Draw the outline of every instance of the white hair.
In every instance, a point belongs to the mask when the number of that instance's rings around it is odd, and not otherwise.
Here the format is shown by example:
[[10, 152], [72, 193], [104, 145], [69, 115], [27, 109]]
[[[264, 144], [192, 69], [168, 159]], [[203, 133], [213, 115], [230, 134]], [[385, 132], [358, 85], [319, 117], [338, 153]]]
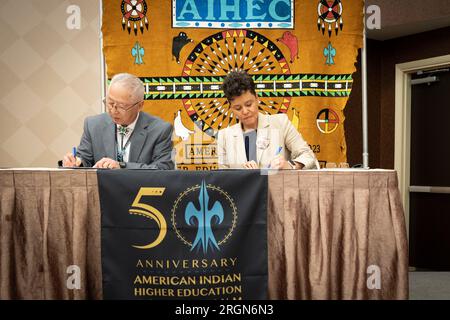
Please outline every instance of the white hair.
[[125, 73], [119, 73], [112, 77], [110, 84], [110, 88], [113, 84], [120, 84], [129, 90], [131, 95], [135, 97], [137, 99], [141, 99], [141, 101], [144, 97], [144, 85], [142, 81], [137, 77], [131, 74]]

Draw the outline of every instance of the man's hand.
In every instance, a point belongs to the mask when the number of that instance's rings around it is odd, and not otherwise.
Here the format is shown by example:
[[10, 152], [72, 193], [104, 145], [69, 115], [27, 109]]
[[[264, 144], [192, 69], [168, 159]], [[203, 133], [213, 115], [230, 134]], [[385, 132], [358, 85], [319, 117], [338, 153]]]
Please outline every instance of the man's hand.
[[249, 161], [245, 163], [244, 163], [243, 167], [246, 169], [259, 169], [259, 167], [257, 163], [253, 160]]
[[79, 167], [81, 164], [81, 159], [79, 158], [75, 158], [72, 153], [67, 153], [63, 158], [63, 167]]
[[109, 158], [103, 158], [97, 162], [93, 167], [94, 168], [102, 168], [115, 169], [119, 169], [120, 167], [119, 162]]

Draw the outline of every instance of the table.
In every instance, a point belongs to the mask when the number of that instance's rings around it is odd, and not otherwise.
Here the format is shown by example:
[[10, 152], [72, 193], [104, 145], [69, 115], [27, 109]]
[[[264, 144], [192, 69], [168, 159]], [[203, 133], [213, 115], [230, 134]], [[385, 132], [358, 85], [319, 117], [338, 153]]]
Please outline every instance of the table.
[[[326, 170], [281, 171], [268, 177], [268, 252], [269, 256], [268, 295], [270, 299], [408, 299], [408, 248], [404, 215], [399, 193], [396, 171], [390, 170], [324, 169]], [[0, 171], [0, 299], [102, 299], [102, 283], [100, 245], [100, 209], [96, 170], [9, 169]], [[81, 273], [81, 290], [68, 289], [66, 284], [71, 272], [68, 266], [79, 265]]]

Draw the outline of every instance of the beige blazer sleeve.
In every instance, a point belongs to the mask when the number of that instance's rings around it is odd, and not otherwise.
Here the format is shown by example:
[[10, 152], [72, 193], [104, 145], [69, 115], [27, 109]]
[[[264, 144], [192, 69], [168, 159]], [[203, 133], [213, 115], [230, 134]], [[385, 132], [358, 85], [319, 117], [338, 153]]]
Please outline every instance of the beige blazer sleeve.
[[217, 147], [218, 165], [219, 169], [228, 169], [230, 168], [227, 156], [227, 149], [225, 135], [226, 135], [226, 131], [221, 129], [218, 133], [217, 143]]
[[300, 133], [296, 129], [288, 119], [287, 115], [283, 114], [284, 115], [279, 115], [281, 119], [281, 128], [284, 128], [284, 140], [286, 148], [290, 150], [291, 154], [291, 160], [304, 164], [304, 169], [317, 169], [317, 160], [313, 152], [306, 141], [305, 141]]

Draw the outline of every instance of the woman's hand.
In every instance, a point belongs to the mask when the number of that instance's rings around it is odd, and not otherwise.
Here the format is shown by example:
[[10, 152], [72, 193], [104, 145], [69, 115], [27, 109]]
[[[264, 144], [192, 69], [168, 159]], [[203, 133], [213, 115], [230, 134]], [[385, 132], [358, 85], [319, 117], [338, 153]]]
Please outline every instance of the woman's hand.
[[292, 169], [292, 168], [282, 155], [278, 155], [271, 161], [270, 166], [271, 169]]
[[244, 163], [243, 167], [246, 169], [259, 169], [259, 167], [257, 163], [253, 160], [249, 161], [245, 163]]

